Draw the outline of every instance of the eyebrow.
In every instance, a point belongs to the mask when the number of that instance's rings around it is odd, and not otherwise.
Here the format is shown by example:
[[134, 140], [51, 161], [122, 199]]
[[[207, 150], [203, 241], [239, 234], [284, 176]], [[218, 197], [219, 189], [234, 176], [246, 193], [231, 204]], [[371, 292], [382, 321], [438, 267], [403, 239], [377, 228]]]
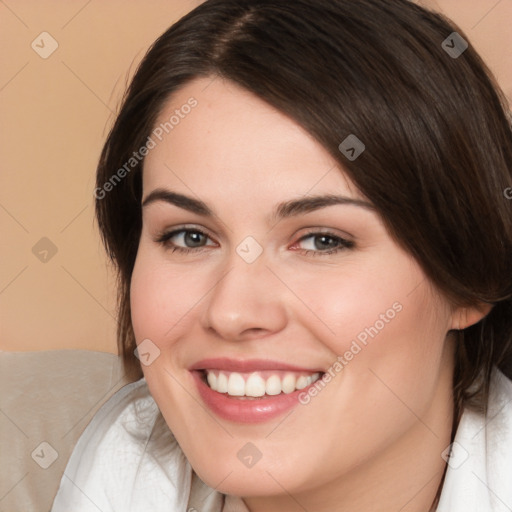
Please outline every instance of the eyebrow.
[[[270, 218], [272, 220], [277, 220], [296, 216], [312, 212], [333, 205], [351, 205], [374, 211], [375, 207], [369, 202], [362, 200], [343, 196], [327, 194], [323, 195], [310, 196], [279, 203], [274, 209]], [[158, 188], [151, 192], [142, 202], [143, 208], [153, 203], [160, 201], [171, 204], [201, 216], [210, 217], [214, 217], [214, 212], [203, 201], [178, 193], [162, 188]]]

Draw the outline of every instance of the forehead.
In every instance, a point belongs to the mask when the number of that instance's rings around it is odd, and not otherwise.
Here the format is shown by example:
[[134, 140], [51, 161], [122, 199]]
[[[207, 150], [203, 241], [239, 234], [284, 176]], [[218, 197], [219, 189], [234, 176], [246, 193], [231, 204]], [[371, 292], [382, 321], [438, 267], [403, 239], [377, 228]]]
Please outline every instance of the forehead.
[[214, 191], [228, 201], [241, 194], [247, 199], [262, 201], [264, 197], [278, 193], [287, 198], [293, 195], [336, 191], [354, 197], [363, 197], [330, 154], [297, 123], [250, 92], [225, 79], [205, 77], [191, 81], [169, 99], [159, 115], [151, 136], [156, 145], [145, 158], [143, 177], [144, 193], [162, 186], [186, 193], [193, 193], [207, 197]]

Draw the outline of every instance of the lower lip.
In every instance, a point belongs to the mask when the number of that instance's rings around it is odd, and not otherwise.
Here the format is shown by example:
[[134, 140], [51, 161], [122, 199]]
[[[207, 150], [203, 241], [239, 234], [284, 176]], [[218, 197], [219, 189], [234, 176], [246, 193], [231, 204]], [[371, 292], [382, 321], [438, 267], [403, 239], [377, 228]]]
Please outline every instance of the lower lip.
[[275, 418], [299, 404], [299, 394], [307, 391], [314, 383], [303, 389], [287, 394], [282, 393], [278, 395], [264, 397], [252, 399], [242, 399], [234, 397], [214, 391], [203, 381], [202, 372], [198, 371], [191, 371], [199, 391], [201, 397], [205, 404], [217, 415], [227, 420], [239, 423], [261, 423]]

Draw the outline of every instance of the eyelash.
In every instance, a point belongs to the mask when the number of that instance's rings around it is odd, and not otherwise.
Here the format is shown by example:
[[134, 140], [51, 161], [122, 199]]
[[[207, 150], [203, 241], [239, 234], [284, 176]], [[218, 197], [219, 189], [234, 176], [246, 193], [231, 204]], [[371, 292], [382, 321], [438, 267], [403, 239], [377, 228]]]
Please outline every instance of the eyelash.
[[[338, 242], [338, 247], [324, 251], [305, 249], [301, 249], [300, 252], [304, 255], [323, 256], [335, 254], [344, 249], [350, 249], [354, 247], [354, 242], [342, 238], [330, 232], [324, 232], [312, 231], [302, 236], [294, 245], [308, 238], [316, 236], [325, 236]], [[177, 252], [183, 254], [188, 254], [194, 252], [200, 252], [207, 246], [203, 246], [196, 248], [190, 248], [182, 247], [170, 244], [170, 239], [179, 234], [184, 233], [195, 233], [209, 238], [208, 235], [199, 229], [182, 228], [174, 231], [164, 233], [158, 237], [156, 241], [165, 247], [171, 249], [172, 253]]]

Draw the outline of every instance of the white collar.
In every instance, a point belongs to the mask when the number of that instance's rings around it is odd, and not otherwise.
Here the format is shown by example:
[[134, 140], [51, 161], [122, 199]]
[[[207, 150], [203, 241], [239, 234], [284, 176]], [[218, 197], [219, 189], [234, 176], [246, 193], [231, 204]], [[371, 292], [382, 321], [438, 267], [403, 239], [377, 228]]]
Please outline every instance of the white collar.
[[448, 466], [437, 512], [512, 512], [512, 382], [496, 369], [493, 375], [490, 392], [488, 410], [486, 415], [466, 409], [461, 418], [452, 447], [451, 454], [448, 458]]

